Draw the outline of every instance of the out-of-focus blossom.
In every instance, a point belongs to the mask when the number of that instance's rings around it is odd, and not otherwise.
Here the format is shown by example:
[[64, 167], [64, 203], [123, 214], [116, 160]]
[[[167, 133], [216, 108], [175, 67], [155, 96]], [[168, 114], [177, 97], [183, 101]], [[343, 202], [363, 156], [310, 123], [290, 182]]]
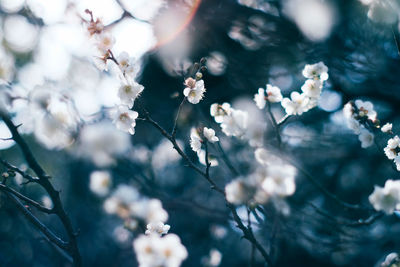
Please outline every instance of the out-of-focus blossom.
[[209, 72], [213, 75], [217, 76], [221, 75], [225, 72], [227, 63], [227, 59], [226, 58], [222, 53], [214, 51], [215, 52], [211, 52], [209, 56], [208, 55], [206, 64], [208, 72]]
[[108, 122], [100, 122], [95, 124], [85, 125], [80, 132], [80, 144], [78, 151], [81, 155], [89, 158], [93, 160], [96, 165], [101, 166], [106, 166], [114, 163], [117, 156], [122, 154], [127, 151], [130, 147], [130, 140], [129, 135], [120, 131], [116, 131], [114, 126]]
[[134, 203], [139, 200], [140, 196], [138, 191], [134, 187], [127, 185], [119, 185], [109, 198], [106, 199], [104, 203], [104, 208], [106, 212], [112, 214], [116, 214], [123, 219], [127, 219], [132, 215], [131, 208]]
[[[201, 149], [197, 151], [197, 155], [201, 164], [206, 166], [206, 162], [205, 158], [206, 154], [206, 151], [202, 149]], [[209, 154], [208, 156], [208, 160], [210, 164], [211, 167], [218, 166], [219, 164], [218, 160], [216, 158]]]
[[202, 262], [204, 266], [209, 267], [216, 267], [220, 265], [222, 258], [222, 253], [216, 249], [211, 249], [208, 256], [202, 258]]
[[365, 129], [361, 129], [359, 136], [359, 139], [361, 143], [361, 147], [364, 148], [371, 147], [369, 146], [373, 145], [374, 138], [374, 134], [369, 131]]
[[276, 86], [273, 86], [269, 84], [267, 84], [266, 87], [267, 98], [269, 102], [273, 103], [277, 103], [282, 101], [283, 98], [281, 92], [280, 88]]
[[192, 128], [191, 130], [190, 137], [190, 145], [192, 149], [194, 152], [198, 152], [201, 148], [202, 144], [202, 140], [199, 134], [197, 129], [196, 128]]
[[95, 171], [90, 174], [90, 182], [89, 187], [91, 191], [100, 196], [104, 196], [108, 194], [112, 183], [112, 178], [110, 172], [106, 171]]
[[389, 254], [388, 254], [385, 259], [383, 263], [379, 266], [382, 267], [399, 267], [400, 265], [400, 258], [398, 254], [399, 253], [393, 252]]
[[336, 7], [333, 2], [314, 0], [284, 0], [283, 3], [283, 13], [287, 15], [297, 26], [302, 33], [310, 40], [315, 42], [319, 42], [323, 41], [329, 37], [338, 17], [338, 13]]
[[[173, 148], [172, 144], [167, 140], [163, 139], [153, 150], [152, 159], [152, 164], [153, 168], [157, 169], [161, 169], [165, 167], [166, 166], [178, 161], [181, 158], [177, 151]], [[178, 143], [181, 148], [182, 146], [182, 142], [178, 140], [177, 143]]]
[[163, 209], [161, 201], [157, 199], [150, 199], [143, 197], [140, 200], [135, 202], [131, 204], [130, 209], [132, 215], [141, 219], [148, 223], [160, 221], [163, 222], [167, 221], [168, 217], [168, 212]]
[[115, 38], [109, 33], [104, 32], [95, 36], [95, 40], [97, 49], [103, 54], [107, 54], [112, 48], [115, 43]]
[[392, 123], [387, 123], [381, 127], [381, 131], [384, 133], [390, 133], [392, 130]]
[[266, 100], [265, 91], [263, 88], [259, 88], [258, 91], [258, 93], [254, 95], [254, 100], [256, 104], [259, 109], [263, 109], [264, 108], [266, 104]]
[[395, 210], [400, 208], [400, 181], [387, 180], [383, 188], [376, 185], [373, 193], [369, 197], [369, 201], [373, 206], [375, 210], [379, 211], [383, 211], [387, 214], [392, 214]]
[[275, 196], [284, 197], [292, 195], [295, 191], [295, 181], [296, 170], [293, 166], [286, 164], [281, 165], [277, 165], [273, 164], [268, 167], [266, 171], [266, 176], [262, 183], [262, 187], [268, 195]]
[[161, 266], [166, 267], [178, 267], [181, 265], [182, 261], [186, 259], [188, 255], [186, 248], [182, 245], [180, 239], [177, 235], [173, 234], [169, 234], [163, 237], [157, 235], [151, 234], [153, 235], [142, 235], [135, 239], [133, 243], [134, 250], [140, 267], [157, 267]]

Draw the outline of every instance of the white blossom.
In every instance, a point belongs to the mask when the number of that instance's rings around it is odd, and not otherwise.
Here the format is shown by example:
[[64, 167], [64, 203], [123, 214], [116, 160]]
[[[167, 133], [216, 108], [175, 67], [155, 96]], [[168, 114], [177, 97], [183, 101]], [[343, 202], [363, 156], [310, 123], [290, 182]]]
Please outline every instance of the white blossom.
[[121, 52], [117, 58], [118, 66], [123, 74], [127, 77], [131, 79], [134, 79], [139, 71], [139, 68], [134, 57], [130, 57], [128, 53], [124, 51], [125, 52]]
[[387, 145], [384, 149], [385, 155], [386, 155], [388, 159], [395, 159], [396, 155], [397, 156], [399, 148], [400, 148], [400, 139], [397, 135], [390, 139], [389, 138]]
[[[169, 142], [169, 140], [164, 139], [160, 141], [160, 142], [153, 150], [151, 161], [152, 167], [158, 170], [158, 169], [162, 169], [166, 166], [174, 163], [180, 160], [181, 158], [178, 152], [174, 149], [173, 145]], [[177, 140], [178, 145], [183, 148], [183, 145], [181, 141]]]
[[302, 91], [304, 92], [305, 96], [312, 98], [317, 98], [320, 96], [322, 89], [322, 83], [320, 80], [308, 79], [301, 88]]
[[268, 167], [266, 172], [266, 176], [262, 183], [262, 187], [268, 195], [275, 196], [284, 197], [292, 195], [295, 191], [296, 186], [295, 185], [295, 181], [296, 170], [293, 166], [286, 164], [279, 165], [273, 164]]
[[110, 187], [112, 183], [112, 180], [110, 172], [106, 171], [95, 171], [90, 174], [90, 182], [89, 187], [91, 191], [100, 196], [104, 196], [108, 194], [109, 192]]
[[138, 117], [138, 113], [135, 111], [130, 110], [127, 106], [122, 105], [117, 107], [117, 108], [114, 112], [113, 118], [113, 122], [119, 130], [126, 132], [128, 132], [132, 135], [135, 133], [136, 119]]
[[186, 248], [182, 245], [180, 239], [177, 235], [173, 234], [169, 234], [163, 237], [157, 235], [151, 234], [153, 235], [142, 235], [135, 239], [133, 243], [134, 250], [140, 267], [178, 267], [181, 265], [182, 261], [186, 259], [188, 255]]
[[154, 233], [160, 235], [167, 234], [171, 226], [160, 221], [156, 221], [158, 222], [151, 222], [148, 224], [147, 225], [147, 229], [145, 232], [146, 235], [149, 235]]
[[247, 203], [253, 196], [256, 190], [257, 189], [244, 178], [239, 178], [232, 181], [225, 186], [225, 192], [227, 201], [233, 204], [239, 205]]
[[375, 210], [379, 211], [383, 211], [387, 214], [392, 214], [396, 209], [400, 208], [400, 182], [398, 179], [397, 181], [391, 180], [387, 180], [383, 188], [376, 185], [373, 192], [369, 197], [369, 201], [373, 206]]
[[377, 116], [377, 114], [373, 107], [373, 104], [369, 101], [356, 100], [355, 102], [355, 106], [356, 106], [358, 110], [358, 115], [361, 117], [367, 116], [369, 120], [375, 121]]
[[385, 259], [383, 263], [379, 266], [382, 267], [399, 267], [400, 265], [400, 259], [399, 255], [395, 252], [391, 252], [393, 253], [388, 254]]
[[364, 148], [370, 147], [373, 144], [374, 140], [374, 134], [364, 128], [362, 128], [360, 132], [359, 137], [358, 137], [361, 142], [361, 147]]
[[202, 144], [202, 140], [199, 134], [197, 129], [196, 128], [192, 128], [191, 130], [190, 137], [190, 145], [192, 149], [194, 152], [198, 152], [201, 148]]
[[52, 199], [47, 195], [43, 195], [45, 196], [42, 196], [41, 201], [44, 207], [46, 207], [48, 209], [52, 209], [54, 206]]
[[110, 33], [102, 32], [101, 34], [97, 34], [95, 37], [95, 42], [96, 46], [101, 53], [106, 55], [113, 46], [115, 43], [115, 39]]
[[211, 249], [208, 256], [207, 257], [203, 257], [202, 260], [203, 265], [207, 266], [208, 267], [216, 267], [220, 265], [222, 258], [222, 253], [216, 249]]
[[283, 97], [282, 96], [281, 91], [279, 87], [273, 86], [269, 84], [267, 84], [266, 87], [267, 98], [269, 102], [274, 103], [276, 103], [282, 101]]
[[143, 90], [144, 88], [145, 87], [140, 84], [134, 81], [132, 81], [128, 80], [121, 85], [118, 91], [118, 96], [120, 99], [122, 104], [126, 105], [130, 108], [132, 108], [135, 100], [140, 94]]
[[264, 108], [266, 104], [266, 100], [265, 91], [263, 88], [259, 88], [258, 91], [258, 93], [254, 95], [254, 100], [256, 104], [259, 109], [263, 109]]
[[381, 127], [381, 131], [384, 133], [390, 133], [392, 130], [392, 125], [393, 127], [392, 123], [387, 123], [385, 124]]
[[396, 168], [399, 172], [400, 170], [400, 155], [399, 154], [394, 158], [394, 162], [396, 166]]
[[302, 73], [305, 78], [312, 79], [319, 79], [322, 81], [324, 81], [328, 79], [328, 67], [322, 62], [317, 62], [319, 63], [311, 64], [306, 64], [304, 68]]
[[168, 217], [168, 212], [163, 209], [161, 201], [157, 199], [150, 199], [142, 197], [139, 201], [133, 202], [130, 206], [130, 211], [132, 216], [139, 218], [143, 220], [148, 223], [160, 221], [163, 222], [167, 221]]
[[222, 131], [228, 136], [242, 137], [245, 133], [247, 128], [248, 120], [248, 113], [241, 110], [238, 110], [231, 108], [230, 113], [229, 115], [223, 117], [223, 121], [221, 124]]
[[[197, 151], [197, 155], [199, 159], [199, 161], [202, 165], [206, 166], [206, 161], [205, 159], [206, 151], [202, 149], [201, 149]], [[218, 160], [214, 157], [209, 154], [208, 156], [208, 160], [210, 164], [211, 167], [218, 166], [219, 164]]]
[[130, 147], [130, 140], [128, 135], [120, 131], [116, 131], [114, 126], [108, 122], [102, 122], [94, 124], [86, 125], [82, 128], [79, 138], [80, 140], [80, 145], [77, 151], [83, 156], [88, 157], [92, 159], [96, 165], [101, 166], [106, 166], [111, 164], [115, 162], [115, 157], [127, 151]]
[[108, 54], [102, 54], [100, 55], [95, 55], [93, 58], [93, 62], [97, 69], [101, 71], [107, 71], [108, 69], [107, 62], [108, 58]]
[[215, 137], [215, 131], [211, 128], [204, 127], [203, 130], [203, 134], [206, 139], [211, 143], [215, 143], [215, 142], [219, 141], [219, 139], [216, 135]]
[[232, 109], [230, 104], [228, 103], [223, 103], [222, 105], [215, 103], [210, 106], [210, 113], [211, 115], [217, 123], [222, 123], [224, 119], [225, 116], [229, 116], [231, 113]]
[[131, 211], [133, 203], [137, 202], [140, 197], [139, 192], [133, 187], [128, 185], [121, 184], [117, 188], [112, 194], [104, 203], [104, 208], [106, 212], [112, 214], [116, 214], [123, 219], [127, 219], [132, 215], [132, 211]]
[[288, 115], [300, 115], [308, 109], [309, 98], [304, 95], [305, 94], [300, 94], [297, 92], [292, 92], [290, 96], [291, 96], [291, 99], [287, 98], [284, 98], [281, 102], [282, 107], [283, 107]]
[[187, 97], [188, 101], [193, 104], [198, 104], [203, 97], [206, 90], [204, 86], [204, 81], [202, 80], [195, 81], [193, 78], [187, 78], [185, 82], [186, 87], [183, 92], [184, 96]]

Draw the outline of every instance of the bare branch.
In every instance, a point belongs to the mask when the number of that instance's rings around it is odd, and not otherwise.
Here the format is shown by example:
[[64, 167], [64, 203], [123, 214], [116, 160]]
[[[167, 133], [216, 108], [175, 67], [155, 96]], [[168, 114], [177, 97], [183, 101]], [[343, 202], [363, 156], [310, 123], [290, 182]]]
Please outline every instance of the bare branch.
[[22, 194], [7, 186], [3, 184], [0, 184], [0, 190], [9, 192], [10, 193], [27, 203], [34, 207], [40, 211], [49, 214], [53, 214], [54, 212], [54, 210], [53, 209], [49, 209], [43, 206], [37, 202]]
[[26, 161], [31, 169], [35, 172], [38, 177], [37, 183], [41, 185], [46, 191], [49, 195], [54, 205], [53, 209], [55, 214], [56, 214], [62, 223], [67, 233], [69, 240], [68, 245], [65, 249], [70, 252], [74, 262], [74, 266], [81, 266], [81, 258], [77, 243], [76, 234], [73, 229], [72, 224], [64, 209], [60, 198], [59, 191], [55, 190], [55, 189], [48, 179], [49, 177], [42, 168], [39, 164], [25, 141], [18, 132], [18, 128], [14, 124], [6, 113], [0, 110], [0, 116], [10, 131], [14, 140], [19, 146]]
[[11, 193], [7, 191], [3, 191], [6, 196], [11, 200], [27, 219], [29, 221], [49, 239], [47, 240], [49, 240], [60, 248], [67, 250], [69, 246], [68, 247], [68, 243], [62, 240], [57, 236], [48, 228], [33, 215], [19, 200], [16, 196]]

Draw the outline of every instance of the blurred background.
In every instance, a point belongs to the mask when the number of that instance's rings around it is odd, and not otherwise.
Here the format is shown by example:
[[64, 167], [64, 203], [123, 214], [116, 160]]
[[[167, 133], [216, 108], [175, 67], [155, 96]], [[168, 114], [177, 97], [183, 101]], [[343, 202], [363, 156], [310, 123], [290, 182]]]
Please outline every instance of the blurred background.
[[[99, 114], [116, 103], [119, 80], [115, 75], [99, 72], [91, 61], [92, 47], [81, 19], [88, 19], [85, 9], [90, 9], [115, 36], [115, 53], [126, 51], [140, 61], [139, 82], [145, 86], [140, 102], [163, 127], [170, 130], [181, 99], [185, 74], [192, 63], [207, 57], [207, 71], [203, 77], [207, 91], [200, 105], [184, 105], [178, 123], [179, 129], [177, 137], [184, 145], [186, 152], [196, 161], [196, 156], [189, 148], [189, 128], [203, 124], [219, 129], [208, 113], [211, 103], [231, 102], [236, 107], [248, 111], [255, 128], [267, 124], [264, 145], [272, 149], [276, 146], [273, 129], [267, 116], [255, 107], [252, 99], [258, 88], [268, 83], [280, 87], [284, 96], [300, 88], [304, 80], [301, 74], [304, 65], [323, 61], [329, 68], [329, 77], [317, 108], [301, 116], [289, 120], [282, 129], [285, 157], [289, 157], [328, 190], [350, 203], [369, 205], [368, 196], [376, 185], [383, 185], [387, 179], [396, 179], [400, 176], [382, 152], [387, 140], [376, 135], [376, 146], [362, 150], [357, 137], [346, 126], [341, 109], [349, 100], [360, 99], [372, 101], [382, 122], [392, 122], [396, 134], [400, 120], [400, 83], [397, 77], [400, 73], [398, 1], [388, 1], [394, 6], [387, 12], [371, 11], [371, 1], [347, 0], [201, 0], [70, 0], [0, 0], [0, 78], [13, 84], [13, 90], [26, 93], [36, 85], [46, 84], [69, 92], [84, 120], [91, 120], [93, 114]], [[184, 164], [153, 127], [137, 121], [136, 134], [130, 139], [131, 149], [116, 158], [113, 165], [100, 168], [88, 159], [77, 156], [78, 143], [62, 150], [50, 149], [38, 141], [32, 133], [25, 137], [39, 161], [52, 177], [52, 182], [61, 192], [62, 200], [75, 228], [79, 229], [78, 241], [85, 266], [137, 266], [131, 242], [139, 232], [125, 230], [122, 220], [103, 211], [103, 199], [89, 191], [89, 177], [92, 170], [105, 169], [112, 173], [114, 186], [121, 184], [132, 184], [144, 195], [160, 199], [168, 213], [172, 232], [179, 235], [190, 255], [183, 266], [249, 266], [251, 247], [234, 225], [222, 198], [210, 189], [208, 184]], [[296, 193], [288, 199], [291, 215], [285, 216], [269, 203], [264, 207], [267, 212], [262, 223], [253, 218], [258, 239], [267, 248], [273, 250], [272, 256], [276, 266], [374, 266], [388, 254], [399, 249], [400, 219], [397, 215], [381, 217], [369, 225], [347, 226], [342, 222], [368, 218], [368, 213], [346, 210], [323, 194], [300, 172], [296, 178]], [[0, 266], [70, 266], [65, 260], [25, 219], [0, 193]], [[234, 165], [245, 173], [253, 168], [253, 150], [237, 139], [223, 138], [221, 142]], [[12, 141], [0, 141], [0, 156], [21, 168], [26, 167], [19, 150]], [[43, 190], [37, 185], [23, 185], [15, 178], [12, 187], [37, 200], [51, 205]], [[221, 187], [234, 178], [223, 166], [212, 170], [212, 175]], [[65, 234], [58, 218], [34, 212], [38, 217], [57, 233]], [[213, 248], [222, 254], [221, 262], [209, 260]], [[282, 107], [274, 106], [273, 111], [278, 118], [284, 115]], [[4, 139], [9, 135], [4, 124], [0, 124], [0, 134]], [[239, 214], [245, 218], [246, 208], [238, 208]], [[255, 266], [264, 266], [258, 254]], [[218, 129], [217, 136], [224, 136]]]

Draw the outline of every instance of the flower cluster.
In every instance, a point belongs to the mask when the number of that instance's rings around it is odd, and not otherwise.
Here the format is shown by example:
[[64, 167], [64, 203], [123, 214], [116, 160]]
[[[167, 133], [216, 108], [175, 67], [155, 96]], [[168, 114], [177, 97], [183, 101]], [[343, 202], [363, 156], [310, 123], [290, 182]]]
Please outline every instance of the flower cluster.
[[25, 133], [29, 133], [33, 131], [37, 140], [49, 149], [61, 149], [70, 145], [75, 141], [74, 136], [77, 130], [79, 119], [76, 111], [69, 101], [69, 95], [65, 92], [59, 91], [54, 86], [50, 85], [36, 86], [31, 90], [30, 90], [26, 98], [27, 102], [17, 113], [16, 121], [23, 125], [22, 130]]
[[353, 130], [355, 134], [359, 135], [359, 139], [363, 148], [366, 148], [372, 145], [374, 140], [374, 135], [371, 131], [366, 128], [370, 126], [374, 126], [377, 122], [377, 112], [375, 111], [372, 103], [368, 101], [356, 100], [354, 103], [350, 102], [345, 105], [343, 109], [343, 113], [346, 119], [347, 125], [349, 128]]
[[139, 71], [138, 65], [135, 59], [126, 52], [122, 52], [115, 58], [112, 49], [116, 39], [108, 32], [105, 31], [102, 22], [98, 19], [94, 20], [92, 12], [88, 10], [85, 11], [90, 15], [90, 21], [87, 22], [87, 30], [94, 40], [98, 55], [94, 57], [95, 65], [101, 70], [108, 70], [107, 66], [108, 60], [112, 60], [117, 65], [120, 72], [121, 85], [118, 91], [118, 96], [120, 100], [121, 104], [112, 111], [113, 122], [119, 130], [130, 133], [132, 136], [135, 132], [136, 119], [139, 114], [135, 111], [129, 110], [133, 108], [134, 102], [139, 95], [143, 91], [144, 87], [135, 81], [137, 75]]
[[152, 226], [149, 227], [154, 228], [152, 225], [155, 223], [159, 224], [165, 222], [168, 218], [168, 214], [162, 207], [160, 200], [156, 199], [150, 199], [140, 195], [136, 188], [128, 185], [119, 185], [105, 201], [104, 206], [105, 211], [110, 214], [115, 214], [125, 221], [125, 225], [129, 228], [136, 229], [137, 220], [143, 221]]
[[400, 208], [400, 180], [387, 180], [383, 188], [376, 185], [373, 193], [369, 197], [369, 202], [373, 205], [374, 209], [379, 211], [383, 211], [387, 214], [392, 214], [395, 210]]
[[328, 75], [327, 73], [328, 69], [323, 62], [319, 62], [311, 65], [307, 64], [303, 70], [303, 76], [307, 79], [302, 87], [301, 86], [302, 93], [296, 92], [295, 91], [291, 93], [290, 98], [283, 98], [280, 89], [267, 83], [265, 91], [263, 88], [259, 88], [258, 93], [254, 95], [254, 100], [258, 108], [263, 109], [265, 108], [267, 101], [271, 103], [280, 103], [288, 115], [300, 115], [316, 106], [322, 90], [324, 81], [328, 80]]
[[162, 238], [157, 234], [151, 234], [147, 235], [142, 235], [135, 239], [133, 245], [135, 253], [136, 253], [139, 266], [144, 267], [177, 267], [181, 265], [182, 261], [186, 259], [188, 255], [186, 248], [182, 244], [179, 237], [174, 234], [168, 234]]
[[271, 154], [270, 152], [263, 148], [258, 148], [255, 152], [255, 157], [260, 166], [255, 172], [245, 177], [241, 177], [234, 180], [225, 187], [226, 197], [229, 202], [239, 205], [244, 204], [252, 205], [265, 203], [270, 199], [283, 198], [292, 195], [295, 191], [295, 182], [296, 170], [292, 165], [283, 163], [281, 159]]
[[288, 115], [300, 115], [305, 112], [317, 106], [318, 100], [320, 96], [324, 82], [329, 78], [327, 73], [328, 69], [323, 62], [319, 62], [311, 65], [307, 64], [303, 70], [303, 76], [308, 79], [301, 88], [302, 94], [295, 92], [291, 92], [290, 99], [286, 98], [282, 99], [281, 104], [284, 109]]

